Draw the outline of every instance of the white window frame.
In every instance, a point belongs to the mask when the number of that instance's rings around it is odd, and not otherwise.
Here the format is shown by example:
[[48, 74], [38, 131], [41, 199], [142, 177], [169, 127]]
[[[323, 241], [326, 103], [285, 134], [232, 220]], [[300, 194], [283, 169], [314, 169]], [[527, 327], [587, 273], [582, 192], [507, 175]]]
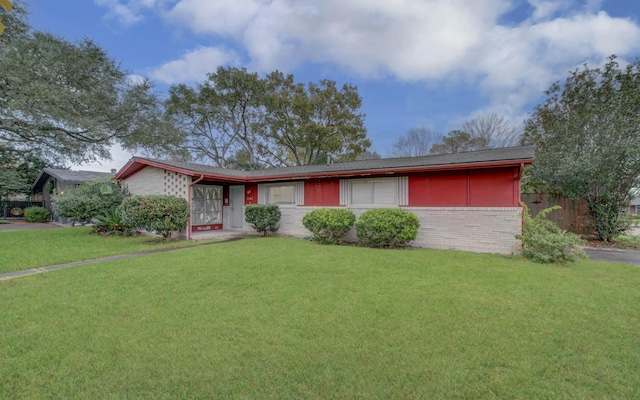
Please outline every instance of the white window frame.
[[[366, 207], [383, 207], [404, 206], [408, 205], [408, 176], [396, 176], [394, 177], [366, 178], [364, 179], [340, 179], [340, 206]], [[352, 201], [353, 183], [366, 182], [381, 182], [384, 181], [395, 181], [395, 203], [375, 204], [366, 203], [362, 204], [355, 203]]]
[[[394, 177], [392, 178], [381, 178], [357, 179], [349, 180], [347, 187], [348, 189], [347, 204], [351, 206], [381, 207], [397, 206], [399, 205], [398, 184], [398, 179]], [[376, 202], [375, 189], [376, 184], [383, 184], [381, 183], [390, 184], [393, 186], [393, 202], [385, 202], [387, 203]], [[371, 184], [371, 201], [364, 202], [360, 201], [354, 201], [354, 195], [355, 193], [354, 186], [359, 186], [366, 183]]]
[[[280, 206], [289, 206], [304, 205], [304, 182], [277, 182], [279, 183], [259, 184], [258, 186], [259, 200], [259, 204], [276, 204]], [[293, 191], [293, 197], [291, 202], [281, 203], [269, 203], [270, 194], [270, 190], [274, 188], [281, 188], [283, 187], [291, 187]]]

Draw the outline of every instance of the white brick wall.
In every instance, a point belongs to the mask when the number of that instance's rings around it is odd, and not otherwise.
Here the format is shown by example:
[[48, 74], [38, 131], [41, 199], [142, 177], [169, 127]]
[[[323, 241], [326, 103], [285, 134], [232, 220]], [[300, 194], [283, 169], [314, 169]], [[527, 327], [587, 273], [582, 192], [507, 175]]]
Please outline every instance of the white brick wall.
[[[515, 235], [521, 232], [521, 207], [441, 207], [409, 208], [403, 208], [417, 215], [421, 224], [417, 238], [412, 244], [414, 246], [438, 249], [449, 249], [480, 252], [507, 254], [520, 252], [520, 241], [516, 239]], [[294, 207], [280, 206], [282, 216], [278, 233], [301, 237], [312, 235], [302, 224], [302, 218], [306, 213], [320, 207]], [[349, 208], [355, 213], [357, 217], [370, 208]], [[353, 228], [345, 237], [350, 241], [356, 241], [355, 231]]]
[[188, 176], [174, 172], [154, 167], [148, 166], [147, 167], [126, 179], [124, 183], [129, 191], [133, 195], [153, 195], [162, 194], [175, 196], [188, 199], [188, 191], [191, 180]]

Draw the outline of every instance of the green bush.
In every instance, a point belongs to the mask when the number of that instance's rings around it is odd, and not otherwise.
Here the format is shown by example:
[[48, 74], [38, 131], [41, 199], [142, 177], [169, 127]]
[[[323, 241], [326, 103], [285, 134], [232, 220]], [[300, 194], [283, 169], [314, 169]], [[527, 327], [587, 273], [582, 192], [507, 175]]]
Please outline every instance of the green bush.
[[33, 207], [29, 207], [24, 210], [24, 214], [26, 222], [39, 223], [48, 222], [50, 218], [50, 212], [46, 209], [42, 207], [34, 206]]
[[416, 240], [420, 224], [416, 215], [407, 211], [400, 209], [373, 209], [363, 213], [355, 223], [355, 227], [359, 245], [371, 247], [397, 248], [406, 247], [410, 241]]
[[87, 223], [91, 222], [95, 217], [103, 214], [105, 210], [109, 210], [120, 205], [128, 195], [125, 191], [120, 190], [117, 182], [109, 180], [92, 180], [73, 188], [66, 189], [63, 194], [52, 196], [53, 210], [56, 215], [61, 217], [70, 218], [73, 222]]
[[184, 199], [173, 196], [161, 195], [148, 195], [146, 196], [134, 196], [124, 199], [120, 207], [120, 211], [124, 225], [133, 229], [137, 228], [160, 234], [166, 240], [171, 237], [172, 232], [183, 229], [188, 226], [189, 214], [189, 203]]
[[516, 235], [516, 238], [522, 240], [522, 255], [526, 258], [539, 263], [557, 263], [572, 262], [579, 258], [586, 258], [584, 251], [580, 246], [584, 242], [581, 238], [574, 234], [563, 230], [552, 221], [545, 218], [546, 214], [554, 210], [562, 208], [559, 205], [542, 210], [534, 219], [530, 216], [528, 208], [524, 206], [523, 213], [523, 218], [524, 222], [522, 235]]
[[269, 232], [274, 233], [278, 231], [281, 214], [278, 205], [268, 204], [261, 204], [257, 205], [247, 205], [245, 208], [245, 219], [257, 232], [267, 236]]
[[336, 244], [341, 243], [344, 236], [353, 226], [356, 219], [355, 214], [350, 210], [342, 208], [322, 208], [310, 212], [305, 215], [302, 220], [303, 225], [313, 234], [313, 241], [323, 244]]
[[114, 207], [109, 210], [105, 211], [104, 214], [95, 217], [95, 223], [93, 227], [93, 232], [105, 235], [116, 234], [123, 235], [127, 235], [131, 234], [131, 229], [125, 224], [119, 207]]

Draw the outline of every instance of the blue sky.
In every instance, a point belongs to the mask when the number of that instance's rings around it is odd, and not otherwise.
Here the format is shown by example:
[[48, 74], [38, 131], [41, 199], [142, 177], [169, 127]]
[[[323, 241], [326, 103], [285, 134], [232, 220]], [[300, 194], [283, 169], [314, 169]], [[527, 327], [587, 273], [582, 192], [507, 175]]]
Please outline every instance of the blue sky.
[[[265, 74], [276, 69], [293, 74], [299, 82], [317, 81], [324, 78], [356, 85], [362, 98], [368, 135], [373, 143], [372, 149], [385, 156], [396, 139], [412, 127], [426, 126], [443, 134], [460, 127], [464, 120], [481, 114], [498, 113], [519, 126], [531, 110], [544, 99], [543, 92], [555, 81], [564, 79], [569, 71], [583, 64], [599, 65], [612, 53], [618, 54], [622, 62], [636, 60], [640, 55], [640, 0], [173, 0], [32, 0], [27, 2], [32, 26], [74, 40], [87, 36], [94, 40], [131, 73], [152, 79], [160, 90], [165, 92], [170, 84], [200, 82], [220, 65], [238, 66]], [[114, 148], [113, 160], [81, 166], [81, 169], [107, 170], [121, 167], [131, 155]]]

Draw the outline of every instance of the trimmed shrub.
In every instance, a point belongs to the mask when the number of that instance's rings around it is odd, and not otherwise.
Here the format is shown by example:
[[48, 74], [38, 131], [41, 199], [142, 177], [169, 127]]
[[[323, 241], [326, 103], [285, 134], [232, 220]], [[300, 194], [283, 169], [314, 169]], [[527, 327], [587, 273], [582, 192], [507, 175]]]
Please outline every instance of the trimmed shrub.
[[364, 212], [355, 223], [355, 227], [359, 245], [370, 247], [395, 248], [399, 248], [406, 247], [410, 241], [416, 240], [420, 224], [417, 216], [410, 212], [400, 209], [385, 209], [374, 209]]
[[523, 218], [524, 222], [522, 235], [516, 235], [516, 238], [522, 241], [522, 256], [537, 263], [555, 263], [574, 262], [578, 258], [587, 258], [584, 250], [580, 247], [584, 242], [582, 239], [573, 233], [567, 232], [559, 227], [552, 221], [545, 218], [546, 214], [554, 210], [562, 208], [559, 206], [555, 206], [544, 209], [533, 218], [530, 216], [528, 208], [524, 206], [523, 213]]
[[279, 228], [279, 222], [281, 217], [281, 213], [278, 206], [273, 204], [260, 204], [256, 205], [247, 205], [245, 208], [245, 219], [258, 233], [262, 233], [264, 237], [270, 233], [268, 232], [275, 233]]
[[189, 217], [189, 203], [184, 199], [173, 196], [161, 195], [147, 195], [145, 196], [134, 196], [124, 199], [120, 208], [121, 215], [123, 224], [128, 227], [142, 229], [162, 235], [165, 241], [171, 237], [172, 232], [187, 228]]
[[107, 210], [109, 210], [120, 205], [122, 201], [129, 194], [119, 189], [117, 181], [105, 180], [92, 180], [73, 188], [66, 189], [63, 194], [52, 196], [53, 210], [56, 215], [61, 217], [68, 218], [75, 222], [88, 223], [92, 221], [96, 216], [101, 215]]
[[46, 209], [42, 207], [35, 206], [29, 207], [24, 210], [24, 217], [27, 222], [37, 223], [41, 223], [48, 222], [50, 218], [50, 212]]
[[355, 214], [350, 210], [342, 208], [322, 208], [310, 212], [305, 215], [302, 220], [303, 225], [313, 234], [313, 241], [322, 244], [336, 244], [341, 243], [344, 236], [353, 226], [356, 219]]

